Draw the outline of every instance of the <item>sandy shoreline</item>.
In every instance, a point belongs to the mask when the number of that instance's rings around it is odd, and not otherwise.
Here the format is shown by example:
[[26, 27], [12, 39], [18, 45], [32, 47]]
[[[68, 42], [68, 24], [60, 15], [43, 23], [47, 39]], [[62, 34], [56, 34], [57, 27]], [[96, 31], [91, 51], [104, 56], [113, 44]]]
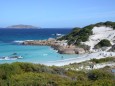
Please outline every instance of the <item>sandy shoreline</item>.
[[88, 54], [86, 54], [80, 57], [67, 59], [63, 60], [54, 61], [50, 61], [46, 63], [42, 63], [45, 65], [52, 66], [54, 65], [55, 66], [62, 66], [67, 65], [71, 63], [77, 63], [89, 60], [94, 58], [98, 59], [103, 58], [115, 56], [115, 52], [109, 52], [101, 51], [103, 52], [99, 52]]

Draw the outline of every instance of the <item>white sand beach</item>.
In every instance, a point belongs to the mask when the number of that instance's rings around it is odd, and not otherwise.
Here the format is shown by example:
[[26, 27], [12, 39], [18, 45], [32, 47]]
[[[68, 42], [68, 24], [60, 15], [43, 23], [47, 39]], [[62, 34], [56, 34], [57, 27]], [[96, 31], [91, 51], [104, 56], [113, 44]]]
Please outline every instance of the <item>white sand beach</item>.
[[80, 57], [79, 57], [68, 59], [55, 61], [51, 61], [43, 64], [50, 66], [54, 66], [52, 65], [57, 66], [62, 66], [67, 65], [71, 63], [78, 63], [88, 60], [95, 58], [97, 59], [109, 57], [115, 56], [115, 52], [107, 52], [101, 51], [103, 52], [98, 52], [89, 54], [85, 54]]

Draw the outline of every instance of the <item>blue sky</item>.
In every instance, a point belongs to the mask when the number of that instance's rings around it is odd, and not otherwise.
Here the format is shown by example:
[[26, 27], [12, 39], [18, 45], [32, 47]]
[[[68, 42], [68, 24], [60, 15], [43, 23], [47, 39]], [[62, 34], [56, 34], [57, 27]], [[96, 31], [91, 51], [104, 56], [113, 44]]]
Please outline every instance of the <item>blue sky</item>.
[[36, 26], [46, 28], [52, 28], [54, 27], [59, 28], [70, 27], [74, 27], [79, 26], [77, 27], [82, 27], [86, 25], [98, 22], [109, 21], [115, 21], [115, 0], [0, 0], [0, 27], [5, 27], [10, 25], [21, 24], [27, 24]]

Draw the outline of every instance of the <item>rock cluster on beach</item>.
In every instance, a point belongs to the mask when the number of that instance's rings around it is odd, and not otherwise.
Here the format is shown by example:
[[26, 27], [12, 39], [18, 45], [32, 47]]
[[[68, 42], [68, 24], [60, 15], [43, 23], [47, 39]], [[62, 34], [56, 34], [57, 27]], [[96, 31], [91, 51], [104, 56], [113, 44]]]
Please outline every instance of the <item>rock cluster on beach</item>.
[[26, 45], [42, 45], [46, 46], [44, 45], [50, 46], [54, 49], [58, 51], [58, 53], [63, 54], [81, 54], [85, 53], [85, 50], [82, 48], [77, 47], [73, 45], [68, 45], [65, 40], [61, 41], [60, 41], [53, 39], [49, 38], [51, 39], [45, 40], [37, 40], [29, 41], [25, 41], [21, 44]]

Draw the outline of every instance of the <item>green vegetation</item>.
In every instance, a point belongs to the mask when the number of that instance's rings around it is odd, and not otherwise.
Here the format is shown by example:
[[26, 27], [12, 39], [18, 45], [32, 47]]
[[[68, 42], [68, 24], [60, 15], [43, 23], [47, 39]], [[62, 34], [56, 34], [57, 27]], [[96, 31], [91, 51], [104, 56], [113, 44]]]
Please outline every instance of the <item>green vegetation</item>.
[[[107, 63], [107, 62], [111, 63], [115, 62], [115, 57], [108, 57], [106, 58], [96, 59], [94, 58], [90, 60], [79, 63], [74, 63], [67, 65], [64, 66], [64, 68], [69, 69], [73, 68], [74, 69], [79, 69], [79, 67], [83, 66], [83, 69], [84, 69], [88, 66], [89, 66], [91, 62], [95, 63], [96, 64]], [[87, 70], [85, 70], [85, 71], [86, 71]], [[83, 70], [83, 71], [84, 71], [84, 70]]]
[[90, 60], [91, 62], [98, 63], [111, 62], [109, 61], [115, 62], [115, 58], [113, 57], [107, 57], [107, 58], [95, 59], [95, 58]]
[[115, 82], [114, 81], [114, 75], [110, 72], [106, 71], [106, 70], [104, 71], [100, 69], [101, 70], [92, 70], [87, 72], [81, 71], [76, 71], [69, 69], [68, 70], [63, 67], [59, 67], [53, 66], [50, 67], [38, 64], [26, 63], [14, 62], [16, 63], [8, 64], [0, 64], [0, 86], [114, 86]]
[[104, 47], [108, 47], [112, 45], [111, 44], [109, 40], [105, 39], [101, 40], [98, 44], [95, 45], [96, 50], [98, 48]]
[[108, 21], [106, 22], [101, 22], [96, 24], [96, 26], [102, 26], [113, 27], [111, 28], [115, 29], [115, 22]]
[[111, 28], [115, 29], [115, 22], [108, 21], [106, 22], [101, 22], [96, 24], [92, 24], [82, 28], [78, 28], [78, 27], [73, 29], [72, 32], [58, 39], [61, 40], [68, 40], [68, 44], [76, 44], [78, 47], [80, 44], [80, 42], [84, 42], [88, 40], [89, 36], [92, 35], [92, 30], [94, 26], [98, 26], [96, 27], [102, 26], [113, 27]]
[[72, 32], [69, 34], [65, 36], [64, 36], [58, 40], [68, 40], [68, 44], [74, 44], [78, 45], [81, 43], [79, 42], [84, 42], [88, 40], [89, 37], [92, 33], [92, 25], [82, 28], [74, 28]]

